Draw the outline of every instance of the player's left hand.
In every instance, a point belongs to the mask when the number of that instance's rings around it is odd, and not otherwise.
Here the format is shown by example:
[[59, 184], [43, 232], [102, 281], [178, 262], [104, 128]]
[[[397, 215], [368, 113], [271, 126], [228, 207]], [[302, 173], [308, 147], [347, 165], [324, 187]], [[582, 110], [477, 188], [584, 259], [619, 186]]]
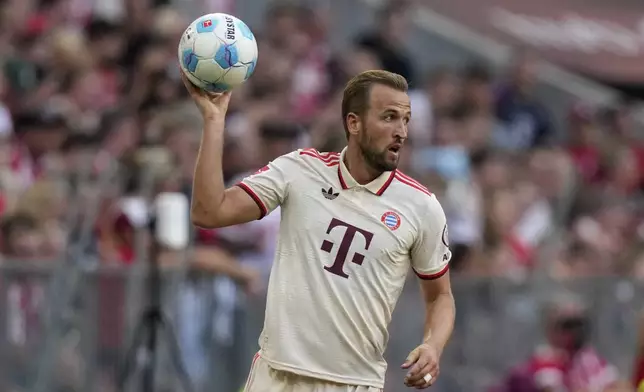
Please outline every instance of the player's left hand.
[[[439, 359], [440, 355], [438, 350], [429, 343], [423, 343], [411, 352], [401, 367], [408, 370], [404, 380], [406, 386], [418, 389], [423, 389], [432, 385], [435, 381], [439, 374]], [[431, 378], [425, 376], [429, 374]]]

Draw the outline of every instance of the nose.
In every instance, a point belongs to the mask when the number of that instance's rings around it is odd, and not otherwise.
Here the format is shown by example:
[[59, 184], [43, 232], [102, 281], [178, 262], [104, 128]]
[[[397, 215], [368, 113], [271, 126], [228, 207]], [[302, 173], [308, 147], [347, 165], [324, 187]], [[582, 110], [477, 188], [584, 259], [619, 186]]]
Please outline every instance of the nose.
[[397, 123], [397, 125], [394, 130], [394, 137], [402, 139], [406, 139], [408, 135], [408, 125], [406, 121], [401, 119], [402, 120]]

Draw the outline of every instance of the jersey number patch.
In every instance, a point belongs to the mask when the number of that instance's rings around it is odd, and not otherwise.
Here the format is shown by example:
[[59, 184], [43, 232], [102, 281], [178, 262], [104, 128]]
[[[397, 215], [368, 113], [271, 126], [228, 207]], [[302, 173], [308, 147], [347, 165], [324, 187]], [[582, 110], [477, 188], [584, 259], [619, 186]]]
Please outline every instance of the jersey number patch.
[[[331, 273], [344, 278], [349, 278], [348, 274], [344, 270], [344, 266], [348, 258], [351, 245], [357, 237], [362, 237], [365, 251], [369, 249], [374, 234], [333, 217], [325, 233], [329, 234], [336, 228], [340, 229], [344, 228], [344, 234], [339, 244], [334, 262], [331, 266], [325, 266], [324, 269]], [[336, 244], [329, 240], [324, 240], [321, 246], [321, 250], [330, 254]], [[354, 252], [350, 261], [358, 265], [362, 264], [365, 258], [364, 254]]]

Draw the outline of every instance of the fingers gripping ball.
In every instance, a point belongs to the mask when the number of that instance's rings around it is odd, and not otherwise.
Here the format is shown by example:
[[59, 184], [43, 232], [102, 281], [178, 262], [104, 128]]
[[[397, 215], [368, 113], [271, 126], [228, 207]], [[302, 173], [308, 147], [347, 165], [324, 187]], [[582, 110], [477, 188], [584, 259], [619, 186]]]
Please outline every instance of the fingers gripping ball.
[[256, 41], [252, 32], [244, 22], [233, 16], [221, 13], [215, 13], [202, 16], [191, 23], [183, 34], [178, 47], [178, 56], [181, 67], [189, 80], [198, 87], [209, 92], [218, 93], [231, 90], [245, 82], [253, 74], [258, 58], [258, 50]]

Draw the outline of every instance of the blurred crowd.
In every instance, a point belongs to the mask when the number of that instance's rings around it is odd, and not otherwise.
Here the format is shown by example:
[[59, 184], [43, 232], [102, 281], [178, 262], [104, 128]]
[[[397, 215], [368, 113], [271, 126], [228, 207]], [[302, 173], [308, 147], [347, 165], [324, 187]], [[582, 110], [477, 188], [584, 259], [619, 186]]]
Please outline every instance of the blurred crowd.
[[[333, 18], [323, 11], [285, 3], [270, 7], [265, 23], [270, 29], [255, 28], [259, 42], [260, 60], [253, 79], [234, 93], [228, 120], [225, 169], [229, 181], [291, 149], [310, 145], [321, 150], [340, 151], [344, 142], [339, 107], [343, 84], [353, 75], [365, 69], [384, 68], [402, 74], [410, 80], [413, 116], [402, 169], [438, 194], [448, 215], [455, 257], [452, 269], [463, 274], [524, 277], [539, 268], [558, 278], [612, 274], [644, 275], [644, 252], [638, 200], [644, 166], [644, 155], [628, 102], [617, 108], [592, 108], [580, 102], [570, 109], [566, 126], [555, 126], [546, 106], [534, 92], [539, 60], [529, 53], [518, 53], [506, 69], [498, 70], [481, 63], [463, 64], [463, 68], [420, 69], [404, 48], [409, 15], [405, 7], [395, 3], [378, 12], [376, 26], [353, 39], [340, 51], [331, 49], [327, 37]], [[126, 14], [116, 19], [71, 0], [5, 0], [0, 4], [2, 69], [0, 76], [0, 213], [2, 217], [2, 253], [6, 258], [47, 259], [63, 256], [70, 243], [79, 240], [104, 263], [131, 263], [135, 257], [135, 230], [145, 223], [146, 200], [163, 189], [189, 192], [201, 122], [179, 79], [175, 45], [188, 21], [175, 7], [126, 1]], [[259, 250], [257, 245], [232, 246], [224, 233], [200, 232], [196, 242], [207, 247], [221, 247], [233, 256]], [[555, 257], [541, 261], [535, 249], [553, 234], [560, 240]], [[228, 271], [240, 277], [250, 275], [227, 265]]]

